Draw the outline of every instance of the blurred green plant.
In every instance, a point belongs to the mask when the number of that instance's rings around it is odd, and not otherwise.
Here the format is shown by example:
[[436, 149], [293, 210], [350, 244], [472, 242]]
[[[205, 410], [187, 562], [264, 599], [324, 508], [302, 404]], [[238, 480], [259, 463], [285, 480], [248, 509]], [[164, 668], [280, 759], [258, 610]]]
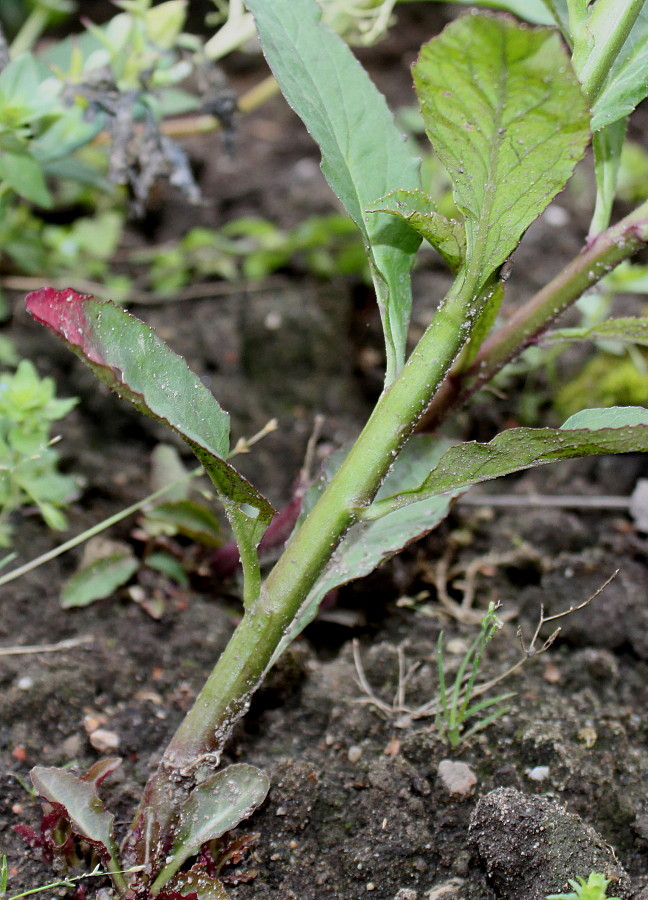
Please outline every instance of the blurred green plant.
[[58, 471], [59, 455], [53, 447], [50, 435], [51, 423], [67, 414], [78, 403], [76, 398], [56, 399], [54, 380], [46, 377], [41, 379], [30, 361], [22, 360], [14, 374], [4, 372], [0, 377], [0, 547], [11, 546], [12, 532], [11, 516], [17, 511], [35, 504], [46, 523], [53, 529], [63, 530], [67, 523], [63, 509], [77, 493], [77, 480], [72, 476], [62, 474]]
[[217, 230], [200, 227], [191, 228], [180, 241], [165, 247], [136, 250], [129, 257], [136, 265], [145, 265], [152, 289], [162, 295], [169, 295], [199, 279], [215, 277], [233, 281], [242, 278], [252, 280], [262, 279], [288, 265], [301, 267], [318, 277], [331, 278], [341, 275], [352, 275], [368, 279], [369, 273], [363, 247], [355, 226], [348, 217], [338, 214], [325, 216], [311, 216], [291, 229], [283, 230], [268, 220], [259, 218], [239, 218]]
[[584, 878], [578, 876], [576, 880], [570, 879], [568, 883], [574, 889], [573, 892], [547, 895], [546, 900], [621, 900], [617, 897], [608, 897], [607, 893], [607, 889], [611, 881], [601, 874], [595, 873], [591, 873], [586, 883]]

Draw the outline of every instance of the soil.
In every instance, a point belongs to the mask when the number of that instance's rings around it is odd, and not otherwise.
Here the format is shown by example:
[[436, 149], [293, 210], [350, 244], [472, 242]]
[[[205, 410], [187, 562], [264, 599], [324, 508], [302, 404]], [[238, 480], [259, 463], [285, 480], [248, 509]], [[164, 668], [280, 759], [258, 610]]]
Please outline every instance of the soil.
[[[648, 468], [643, 457], [626, 456], [564, 463], [500, 482], [484, 495], [483, 506], [458, 505], [438, 530], [360, 584], [349, 586], [279, 661], [229, 744], [228, 757], [262, 766], [273, 779], [268, 801], [238, 832], [257, 835], [248, 858], [227, 870], [232, 900], [433, 900], [538, 900], [567, 887], [566, 879], [600, 870], [615, 879], [612, 893], [627, 900], [648, 897], [648, 541], [625, 512], [490, 506], [491, 493], [515, 498], [525, 494], [629, 495]], [[19, 822], [38, 823], [38, 805], [25, 788], [32, 765], [69, 765], [84, 771], [103, 754], [120, 754], [124, 764], [101, 788], [107, 804], [125, 824], [153, 766], [241, 616], [237, 579], [204, 578], [186, 589], [171, 588], [162, 578], [144, 588], [163, 605], [156, 620], [124, 592], [84, 609], [65, 613], [59, 606], [60, 583], [76, 568], [82, 551], [73, 551], [4, 588], [0, 631], [0, 849], [9, 859], [9, 894], [47, 884], [53, 874], [11, 829]], [[245, 470], [276, 504], [287, 502], [316, 413], [325, 417], [319, 455], [357, 434], [379, 385], [378, 322], [363, 285], [341, 279], [328, 285], [292, 268], [256, 290], [133, 309], [184, 355], [232, 415], [235, 435], [250, 435], [275, 415], [281, 426], [245, 459]], [[144, 226], [133, 226], [129, 241], [173, 241], [194, 223], [217, 226], [245, 214], [264, 215], [284, 226], [336, 207], [318, 168], [318, 153], [294, 115], [278, 97], [238, 123], [235, 156], [227, 157], [216, 136], [187, 139], [207, 203], [197, 210], [162, 188]], [[153, 445], [170, 437], [99, 388], [92, 375], [25, 317], [18, 296], [7, 333], [44, 374], [55, 375], [60, 396], [80, 395], [82, 402], [62, 425], [65, 467], [83, 476], [85, 487], [69, 516], [73, 534], [144, 496]], [[415, 710], [437, 690], [436, 644], [443, 629], [447, 670], [456, 670], [477, 629], [447, 612], [468, 598], [479, 613], [496, 600], [505, 623], [487, 649], [478, 678], [491, 680], [522, 658], [518, 627], [527, 646], [543, 605], [548, 616], [583, 602], [618, 568], [618, 577], [588, 607], [563, 620], [559, 639], [498, 688], [515, 692], [505, 713], [454, 750], [442, 741], [434, 721], [398, 710], [399, 657], [417, 666], [406, 683], [405, 706]], [[581, 196], [567, 192], [527, 235], [516, 257], [506, 304], [528, 296], [580, 248], [589, 210]], [[408, 70], [420, 43], [438, 29], [449, 12], [433, 4], [406, 4], [388, 41], [361, 55], [394, 107], [412, 102]], [[459, 416], [454, 433], [487, 439], [519, 414], [515, 401], [490, 395]], [[424, 257], [416, 278], [415, 338], [447, 284], [447, 276], [431, 255]], [[58, 538], [28, 515], [17, 527], [18, 563], [55, 546]], [[236, 58], [229, 64], [232, 83], [239, 92], [263, 74], [259, 59]], [[72, 639], [73, 648], [7, 654], [9, 648], [55, 644]], [[113, 529], [110, 536], [132, 542], [132, 520]], [[360, 686], [354, 639], [368, 688]], [[542, 375], [530, 387], [540, 393], [547, 387]], [[65, 896], [70, 890], [52, 887], [47, 896]]]

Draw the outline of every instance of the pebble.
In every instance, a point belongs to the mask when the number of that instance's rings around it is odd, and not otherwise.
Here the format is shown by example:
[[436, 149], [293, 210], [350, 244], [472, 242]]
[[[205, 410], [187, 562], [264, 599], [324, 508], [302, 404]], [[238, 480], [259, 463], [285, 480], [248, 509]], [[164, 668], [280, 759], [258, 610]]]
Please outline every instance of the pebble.
[[401, 888], [397, 893], [394, 898], [394, 900], [417, 900], [418, 895], [416, 891], [412, 889], [408, 888]]
[[354, 763], [358, 762], [362, 755], [362, 749], [359, 745], [354, 745], [349, 748], [347, 755], [349, 762]]
[[34, 680], [29, 676], [23, 676], [18, 679], [17, 683], [17, 687], [21, 690], [30, 690], [34, 684]]
[[527, 777], [531, 780], [538, 782], [544, 781], [549, 777], [550, 771], [549, 766], [536, 766], [531, 769], [527, 770]]
[[118, 750], [120, 743], [119, 735], [115, 732], [106, 729], [98, 728], [90, 734], [89, 741], [93, 748], [102, 753], [110, 753]]
[[445, 791], [452, 797], [456, 799], [465, 799], [472, 795], [477, 784], [477, 777], [469, 766], [465, 763], [448, 759], [443, 759], [439, 764], [437, 771], [437, 777], [439, 782]]

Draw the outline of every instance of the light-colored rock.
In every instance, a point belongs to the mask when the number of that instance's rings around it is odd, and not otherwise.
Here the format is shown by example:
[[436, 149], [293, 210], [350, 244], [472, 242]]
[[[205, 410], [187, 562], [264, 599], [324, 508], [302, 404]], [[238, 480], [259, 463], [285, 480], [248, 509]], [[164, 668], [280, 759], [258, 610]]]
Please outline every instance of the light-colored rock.
[[437, 771], [437, 777], [440, 784], [447, 793], [452, 797], [456, 799], [465, 799], [472, 795], [477, 784], [477, 778], [469, 765], [460, 761], [455, 761], [448, 759], [443, 759], [439, 764]]

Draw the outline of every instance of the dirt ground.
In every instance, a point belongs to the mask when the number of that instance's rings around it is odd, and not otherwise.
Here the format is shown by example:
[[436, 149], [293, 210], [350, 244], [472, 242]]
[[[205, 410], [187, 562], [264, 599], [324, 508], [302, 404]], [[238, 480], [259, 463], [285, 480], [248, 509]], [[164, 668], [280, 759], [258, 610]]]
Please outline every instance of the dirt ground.
[[[648, 542], [624, 512], [491, 506], [486, 495], [482, 507], [459, 503], [439, 530], [363, 582], [348, 587], [280, 660], [229, 745], [229, 758], [258, 764], [272, 775], [270, 798], [238, 832], [258, 835], [246, 860], [227, 871], [232, 900], [538, 900], [566, 886], [566, 879], [599, 870], [615, 878], [613, 893], [627, 900], [648, 898]], [[206, 577], [186, 589], [173, 589], [161, 579], [144, 586], [165, 604], [157, 621], [123, 592], [79, 611], [63, 612], [59, 605], [60, 585], [80, 561], [77, 550], [3, 588], [0, 633], [0, 849], [9, 859], [9, 895], [47, 883], [53, 875], [11, 828], [19, 822], [37, 823], [38, 805], [25, 789], [31, 766], [73, 764], [83, 771], [103, 754], [97, 730], [110, 733], [124, 764], [103, 787], [106, 803], [125, 824], [162, 749], [188, 707], [240, 617], [237, 582]], [[299, 271], [286, 270], [258, 290], [135, 309], [204, 377], [232, 418], [235, 435], [251, 434], [275, 415], [281, 424], [245, 461], [245, 471], [276, 504], [288, 500], [316, 414], [325, 416], [320, 455], [356, 434], [378, 390], [377, 318], [363, 285], [342, 280], [326, 285]], [[286, 226], [336, 207], [318, 168], [318, 153], [295, 116], [278, 97], [239, 123], [234, 157], [226, 156], [216, 135], [186, 140], [208, 203], [196, 210], [164, 190], [142, 228], [133, 226], [133, 242], [174, 240], [193, 224], [217, 226], [245, 214], [264, 215]], [[80, 395], [82, 402], [62, 425], [65, 467], [83, 476], [86, 485], [69, 518], [74, 534], [145, 495], [152, 447], [170, 436], [124, 407], [22, 312], [19, 296], [6, 332], [43, 373], [56, 376], [60, 396]], [[617, 568], [620, 574], [590, 606], [565, 620], [558, 640], [499, 688], [516, 692], [506, 713], [455, 751], [441, 742], [433, 721], [389, 706], [419, 707], [436, 693], [436, 640], [443, 629], [449, 669], [456, 668], [477, 630], [446, 611], [467, 598], [478, 611], [499, 600], [505, 625], [488, 647], [479, 677], [488, 682], [520, 659], [519, 626], [528, 645], [543, 604], [548, 615], [584, 602]], [[587, 225], [588, 199], [568, 191], [527, 235], [516, 257], [506, 302], [512, 305], [532, 292], [580, 248]], [[648, 468], [640, 456], [563, 463], [500, 482], [486, 492], [515, 498], [528, 493], [628, 496]], [[393, 107], [413, 102], [408, 69], [421, 42], [438, 30], [448, 12], [432, 4], [404, 5], [398, 28], [380, 48], [361, 53]], [[458, 417], [454, 433], [486, 440], [516, 416], [515, 401], [487, 396]], [[417, 274], [413, 336], [424, 326], [448, 279], [430, 253]], [[56, 545], [57, 537], [27, 515], [16, 530], [20, 563]], [[240, 59], [230, 64], [232, 82], [239, 92], [259, 79], [262, 64]], [[399, 651], [407, 666], [418, 663], [399, 701]], [[41, 653], [7, 650], [71, 640], [77, 645]], [[113, 528], [110, 536], [130, 541], [133, 520]], [[70, 891], [55, 887], [46, 896], [65, 896]]]

